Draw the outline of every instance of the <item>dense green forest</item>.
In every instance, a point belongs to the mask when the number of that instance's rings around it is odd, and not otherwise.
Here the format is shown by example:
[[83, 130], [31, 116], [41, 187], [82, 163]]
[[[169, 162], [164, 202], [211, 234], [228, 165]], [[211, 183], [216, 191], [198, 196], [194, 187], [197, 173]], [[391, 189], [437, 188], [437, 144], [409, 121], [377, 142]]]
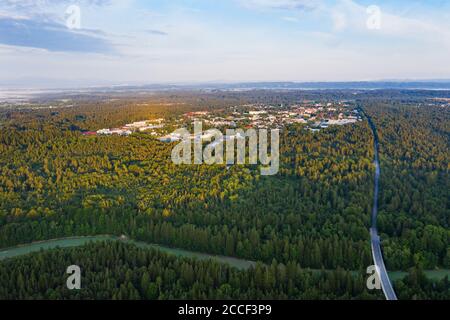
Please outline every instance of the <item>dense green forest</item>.
[[450, 267], [450, 187], [449, 164], [450, 128], [449, 124], [450, 112], [448, 108], [432, 106], [399, 105], [378, 102], [376, 105], [369, 103], [367, 109], [377, 126], [380, 139], [380, 150], [382, 167], [379, 224], [380, 231], [386, 234], [384, 246], [388, 268], [395, 270], [414, 265], [424, 268], [433, 268], [437, 266]]
[[[286, 126], [281, 135], [281, 167], [278, 176], [262, 177], [256, 165], [234, 166], [227, 170], [226, 166], [176, 166], [169, 160], [173, 145], [160, 142], [145, 134], [135, 134], [129, 137], [109, 136], [82, 136], [81, 131], [121, 125], [127, 122], [162, 117], [170, 120], [187, 111], [221, 108], [251, 101], [290, 103], [304, 97], [300, 95], [263, 92], [239, 94], [167, 94], [146, 100], [79, 100], [74, 108], [0, 110], [0, 247], [59, 237], [102, 234], [127, 235], [134, 239], [208, 253], [239, 257], [272, 265], [274, 260], [285, 266], [293, 265], [297, 268], [340, 269], [335, 278], [347, 282], [346, 270], [363, 270], [372, 264], [369, 232], [373, 187], [373, 136], [366, 121], [347, 126], [331, 127], [314, 134], [300, 125]], [[395, 270], [450, 268], [449, 193], [449, 110], [437, 107], [418, 107], [415, 103], [392, 99], [390, 103], [374, 99], [357, 101], [376, 123], [380, 139], [382, 173], [379, 222], [388, 269]], [[333, 291], [328, 275], [312, 276], [298, 270], [300, 280], [292, 279], [295, 290], [289, 292], [289, 286], [267, 287], [265, 292], [253, 283], [248, 290], [232, 286], [225, 297], [245, 297], [310, 298], [314, 297], [347, 298], [346, 291]], [[414, 271], [412, 276], [396, 284], [400, 297], [431, 298], [430, 288], [440, 287], [423, 278], [420, 271]], [[171, 281], [161, 297], [221, 297], [220, 285], [211, 292], [202, 287], [204, 279], [199, 279], [198, 292]], [[222, 268], [213, 263], [181, 261], [152, 252], [146, 259], [156, 259], [162, 270], [181, 263], [202, 268]], [[123, 289], [103, 293], [105, 298], [146, 297], [136, 282], [127, 281]], [[347, 285], [354, 297], [365, 298], [364, 279]], [[138, 279], [144, 272], [132, 264], [114, 272], [128, 272]], [[225, 274], [252, 279], [256, 271], [240, 272], [224, 269]], [[316, 99], [328, 101], [345, 96], [341, 93], [321, 94]], [[122, 248], [100, 248], [108, 257], [115, 258]], [[47, 261], [45, 252], [38, 261], [48, 264], [48, 278], [54, 265]], [[31, 292], [16, 292], [16, 296], [39, 297]], [[67, 292], [51, 292], [52, 297], [69, 297]], [[27, 261], [25, 257], [0, 266]], [[217, 283], [224, 284], [227, 280], [218, 275]], [[446, 292], [439, 289], [435, 293], [438, 298]], [[66, 253], [59, 252], [58, 256], [63, 262]], [[307, 277], [308, 286], [302, 285], [303, 277]], [[31, 268], [21, 276], [29, 276]]]
[[[381, 297], [379, 292], [369, 292], [365, 287], [364, 274], [356, 275], [342, 270], [315, 272], [302, 270], [298, 264], [291, 262], [285, 265], [274, 261], [268, 266], [260, 264], [246, 271], [242, 271], [211, 261], [201, 261], [171, 256], [156, 250], [140, 249], [133, 245], [117, 242], [103, 242], [70, 249], [57, 249], [0, 262], [0, 299], [376, 299]], [[448, 280], [432, 283], [419, 273], [412, 273], [403, 280], [398, 282], [399, 294], [401, 298], [434, 299], [448, 298]], [[68, 290], [66, 286], [66, 267], [75, 263], [80, 266], [82, 273], [81, 290]]]
[[19, 128], [12, 126], [0, 136], [3, 148], [0, 184], [1, 191], [0, 245], [7, 246], [25, 242], [62, 236], [96, 234], [100, 233], [127, 234], [136, 239], [207, 252], [241, 257], [270, 263], [273, 258], [283, 262], [296, 261], [306, 267], [345, 268], [353, 270], [369, 265], [371, 260], [367, 229], [369, 220], [371, 185], [371, 163], [370, 134], [366, 123], [333, 129], [316, 134], [306, 131], [301, 126], [289, 128], [282, 135], [281, 175], [274, 177], [261, 177], [253, 166], [235, 166], [228, 170], [223, 166], [175, 166], [170, 160], [171, 145], [162, 143], [144, 135], [128, 137], [85, 137], [74, 131], [64, 131], [46, 121], [31, 123], [38, 128]]

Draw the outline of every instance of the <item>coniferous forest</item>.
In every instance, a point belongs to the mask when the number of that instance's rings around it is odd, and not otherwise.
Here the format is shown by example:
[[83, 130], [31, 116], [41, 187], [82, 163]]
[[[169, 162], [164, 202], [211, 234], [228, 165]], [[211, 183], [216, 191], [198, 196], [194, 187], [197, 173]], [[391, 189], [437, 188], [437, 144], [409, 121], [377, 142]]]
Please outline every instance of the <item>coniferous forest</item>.
[[[104, 242], [71, 249], [42, 252], [23, 257], [0, 264], [0, 298], [5, 299], [160, 299], [259, 299], [380, 299], [380, 294], [369, 291], [364, 285], [364, 274], [355, 274], [339, 269], [332, 271], [306, 271], [297, 264], [292, 262], [284, 264], [274, 262], [269, 265], [259, 264], [247, 271], [242, 271], [211, 261], [201, 261], [171, 256], [155, 250], [138, 249], [137, 247], [118, 242]], [[418, 271], [410, 274], [403, 280], [396, 283], [400, 298], [435, 299], [448, 298], [448, 279], [433, 283]], [[69, 290], [60, 284], [66, 281], [65, 268], [75, 261], [83, 267], [82, 290]]]
[[[174, 144], [161, 142], [144, 133], [136, 133], [130, 136], [85, 136], [82, 132], [123, 125], [132, 121], [163, 117], [172, 125], [185, 112], [204, 110], [213, 111], [250, 103], [294, 104], [307, 99], [322, 102], [350, 99], [352, 107], [361, 107], [374, 120], [380, 140], [381, 174], [378, 223], [387, 269], [395, 271], [408, 271], [408, 276], [393, 283], [399, 299], [450, 299], [449, 278], [437, 280], [428, 278], [425, 270], [450, 269], [450, 252], [449, 107], [426, 103], [435, 99], [421, 92], [367, 92], [357, 97], [344, 91], [282, 93], [252, 91], [245, 93], [162, 93], [143, 101], [133, 98], [119, 99], [79, 98], [72, 108], [0, 108], [0, 248], [55, 238], [108, 234], [171, 247], [256, 261], [256, 267], [244, 271], [212, 261], [201, 261], [177, 257], [119, 242], [96, 243], [77, 248], [52, 250], [0, 261], [0, 298], [9, 299], [383, 299], [382, 293], [366, 289], [366, 268], [373, 264], [369, 233], [373, 194], [374, 165], [373, 136], [366, 119], [351, 125], [331, 126], [318, 132], [307, 130], [304, 124], [288, 125], [281, 131], [280, 170], [276, 176], [261, 176], [257, 165], [173, 165], [170, 156]], [[83, 291], [70, 291], [65, 288], [65, 267], [75, 263], [83, 268]]]

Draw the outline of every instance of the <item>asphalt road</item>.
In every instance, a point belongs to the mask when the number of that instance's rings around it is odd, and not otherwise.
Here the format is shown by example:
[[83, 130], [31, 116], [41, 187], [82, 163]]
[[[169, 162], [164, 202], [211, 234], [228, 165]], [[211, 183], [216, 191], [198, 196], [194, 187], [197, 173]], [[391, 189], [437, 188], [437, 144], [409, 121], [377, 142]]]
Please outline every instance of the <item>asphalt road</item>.
[[374, 195], [371, 219], [371, 224], [372, 226], [370, 230], [371, 240], [371, 244], [373, 259], [380, 279], [383, 292], [387, 300], [397, 300], [397, 297], [391, 283], [385, 266], [381, 248], [381, 241], [377, 229], [378, 200], [379, 186], [380, 174], [381, 172], [379, 160], [379, 148], [378, 137], [375, 126], [370, 118], [367, 117], [374, 136], [374, 155], [375, 153], [374, 162], [375, 166]]

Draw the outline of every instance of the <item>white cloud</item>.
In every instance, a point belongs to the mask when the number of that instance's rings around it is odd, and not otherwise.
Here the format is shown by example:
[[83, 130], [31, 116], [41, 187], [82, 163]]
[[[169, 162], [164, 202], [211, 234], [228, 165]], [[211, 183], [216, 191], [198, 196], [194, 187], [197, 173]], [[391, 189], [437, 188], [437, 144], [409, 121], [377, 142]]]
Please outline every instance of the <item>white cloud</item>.
[[[255, 80], [348, 80], [394, 78], [429, 78], [450, 77], [450, 66], [448, 56], [450, 50], [441, 47], [445, 39], [450, 39], [444, 18], [446, 13], [436, 13], [442, 19], [421, 19], [419, 11], [403, 16], [382, 10], [382, 29], [369, 31], [366, 26], [367, 15], [366, 8], [355, 1], [337, 0], [334, 6], [324, 6], [325, 1], [273, 0], [233, 0], [260, 13], [260, 20], [245, 19], [224, 23], [220, 18], [221, 12], [195, 12], [172, 7], [161, 11], [132, 6], [124, 9], [118, 5], [103, 10], [93, 7], [83, 8], [83, 19], [91, 29], [107, 30], [105, 37], [114, 39], [113, 45], [121, 55], [104, 56], [87, 53], [79, 54], [41, 51], [29, 52], [24, 47], [15, 55], [13, 49], [0, 46], [0, 80], [16, 77], [35, 77], [44, 73], [54, 78], [91, 79], [91, 83], [98, 78], [119, 82], [201, 81], [216, 80], [238, 81]], [[275, 23], [264, 15], [268, 10], [272, 16], [295, 23]], [[255, 14], [239, 6], [235, 6], [245, 14]]]
[[293, 9], [312, 9], [317, 7], [322, 2], [319, 0], [239, 0], [241, 4], [249, 8], [266, 9], [284, 9], [288, 10]]
[[289, 16], [284, 17], [282, 19], [286, 21], [296, 23], [300, 21], [298, 18]]
[[340, 31], [344, 30], [347, 26], [347, 20], [346, 15], [342, 12], [338, 10], [334, 10], [331, 12], [331, 16], [333, 21], [333, 27], [334, 31]]
[[450, 30], [448, 25], [441, 25], [435, 21], [428, 21], [423, 18], [413, 17], [405, 17], [384, 11], [382, 6], [380, 7], [381, 13], [381, 28], [374, 30], [367, 28], [367, 22], [369, 15], [367, 12], [367, 8], [351, 0], [340, 0], [335, 7], [328, 9], [328, 11], [333, 18], [335, 31], [345, 31], [366, 34], [376, 34], [384, 36], [406, 38], [429, 41], [431, 39], [436, 39], [439, 41], [445, 40], [446, 41], [450, 40]]
[[[366, 6], [359, 4], [354, 0], [337, 0], [334, 5], [326, 5], [322, 0], [239, 0], [241, 4], [248, 8], [257, 9], [264, 9], [268, 10], [272, 9], [293, 10], [301, 11], [307, 9], [314, 9], [326, 20], [330, 21], [334, 32], [345, 32], [365, 34], [375, 34], [383, 36], [396, 37], [421, 40], [427, 42], [431, 39], [438, 41], [443, 41], [450, 44], [450, 29], [448, 24], [440, 23], [446, 19], [427, 19], [427, 17], [411, 17], [403, 16], [388, 12], [381, 6], [381, 28], [376, 30], [367, 29], [367, 21], [369, 17]], [[285, 16], [280, 19], [294, 22], [298, 18]]]

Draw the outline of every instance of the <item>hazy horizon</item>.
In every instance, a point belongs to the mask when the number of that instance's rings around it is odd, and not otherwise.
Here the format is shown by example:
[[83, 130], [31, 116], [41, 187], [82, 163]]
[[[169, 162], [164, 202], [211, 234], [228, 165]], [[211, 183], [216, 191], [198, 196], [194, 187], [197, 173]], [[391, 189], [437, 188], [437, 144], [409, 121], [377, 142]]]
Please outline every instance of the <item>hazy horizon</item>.
[[64, 90], [77, 89], [100, 88], [105, 87], [124, 87], [167, 86], [206, 86], [210, 85], [219, 86], [221, 85], [226, 86], [249, 84], [261, 85], [264, 84], [296, 84], [300, 85], [309, 84], [379, 84], [409, 84], [413, 83], [434, 84], [450, 84], [450, 79], [385, 79], [363, 80], [335, 81], [320, 80], [314, 81], [297, 81], [293, 80], [289, 81], [277, 80], [257, 81], [259, 80], [237, 81], [224, 81], [220, 80], [202, 81], [172, 81], [150, 82], [140, 81], [136, 82], [130, 81], [94, 81], [87, 79], [78, 79], [69, 81], [65, 81], [60, 79], [51, 79], [38, 78], [34, 79], [20, 79], [13, 81], [0, 81], [0, 91], [17, 90], [55, 90], [60, 89]]

